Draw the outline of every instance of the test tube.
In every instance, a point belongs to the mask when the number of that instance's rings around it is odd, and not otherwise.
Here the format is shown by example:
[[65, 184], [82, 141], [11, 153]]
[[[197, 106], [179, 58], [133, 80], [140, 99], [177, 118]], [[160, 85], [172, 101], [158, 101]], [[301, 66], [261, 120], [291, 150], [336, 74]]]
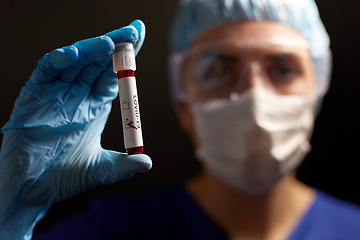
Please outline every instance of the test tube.
[[126, 150], [128, 155], [139, 154], [143, 154], [143, 144], [142, 131], [140, 119], [140, 114], [138, 97], [136, 84], [136, 80], [134, 72], [136, 68], [134, 49], [132, 43], [120, 43], [115, 45], [115, 50], [112, 55], [113, 59], [113, 68], [115, 73], [117, 73], [119, 90], [120, 107], [121, 111], [124, 140]]

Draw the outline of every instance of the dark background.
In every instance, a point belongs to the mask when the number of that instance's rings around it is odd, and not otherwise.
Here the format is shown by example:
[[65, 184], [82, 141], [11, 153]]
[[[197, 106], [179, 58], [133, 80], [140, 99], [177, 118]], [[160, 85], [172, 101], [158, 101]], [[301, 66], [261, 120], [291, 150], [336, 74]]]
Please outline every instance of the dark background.
[[[75, 209], [81, 208], [93, 195], [109, 190], [118, 191], [125, 194], [131, 194], [147, 189], [180, 181], [191, 176], [197, 172], [199, 167], [193, 156], [192, 149], [187, 137], [180, 130], [169, 99], [166, 65], [168, 29], [177, 4], [176, 0], [117, 0], [87, 1], [65, 0], [61, 1], [33, 0], [6, 1], [0, 0], [0, 82], [0, 126], [4, 125], [9, 118], [15, 101], [22, 87], [28, 79], [40, 58], [46, 53], [56, 48], [71, 44], [79, 40], [100, 35], [128, 24], [135, 19], [142, 19], [147, 27], [146, 40], [137, 58], [137, 73], [145, 151], [153, 160], [153, 169], [145, 174], [138, 174], [130, 180], [94, 189], [78, 196], [53, 205], [49, 212], [34, 231], [39, 231], [62, 218]], [[313, 150], [307, 157], [298, 172], [299, 178], [308, 184], [344, 199], [360, 204], [360, 136], [360, 100], [359, 66], [360, 42], [360, 2], [355, 0], [318, 0], [317, 3], [324, 23], [332, 40], [331, 46], [334, 59], [333, 76], [329, 91], [324, 100], [323, 107], [317, 119], [312, 141]], [[116, 99], [102, 138], [102, 147], [124, 152], [118, 100]]]

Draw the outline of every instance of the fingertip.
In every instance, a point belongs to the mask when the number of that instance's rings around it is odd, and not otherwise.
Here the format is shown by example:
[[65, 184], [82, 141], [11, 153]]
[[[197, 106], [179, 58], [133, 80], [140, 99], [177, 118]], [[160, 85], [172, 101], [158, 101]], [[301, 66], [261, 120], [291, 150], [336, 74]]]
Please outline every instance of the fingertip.
[[[102, 180], [103, 183], [110, 182], [114, 182], [127, 179], [133, 176], [139, 172], [145, 172], [151, 169], [152, 165], [152, 162], [149, 156], [142, 154], [128, 155], [125, 153], [121, 153], [114, 151], [109, 150], [105, 150], [103, 153], [103, 157], [101, 163], [102, 163], [101, 167], [102, 171], [100, 171], [100, 176], [107, 178]], [[110, 174], [108, 173], [110, 169]]]
[[144, 22], [138, 19], [139, 20], [136, 20], [129, 24], [129, 26], [131, 26], [135, 27], [139, 35], [139, 38], [143, 38], [145, 37], [146, 29]]
[[76, 47], [72, 46], [67, 46], [62, 48], [56, 49], [51, 52], [45, 56], [47, 61], [43, 61], [43, 66], [44, 66], [55, 69], [60, 69], [65, 68], [71, 66], [76, 60], [77, 62], [78, 54], [78, 50]]
[[137, 55], [141, 48], [143, 44], [145, 38], [146, 32], [146, 28], [144, 22], [138, 19], [134, 21], [129, 25], [135, 27], [138, 33], [138, 39], [134, 45], [135, 55]]
[[92, 62], [105, 60], [105, 59], [109, 58], [110, 60], [111, 56], [111, 55], [115, 48], [115, 46], [113, 42], [110, 37], [106, 36], [101, 36], [93, 38], [92, 38], [80, 41], [75, 43], [73, 46], [77, 48], [79, 52], [79, 63], [84, 64], [88, 64]]
[[135, 55], [137, 55], [141, 48], [143, 44], [145, 38], [146, 32], [146, 28], [144, 23], [140, 20], [135, 20], [127, 26], [113, 31], [109, 33], [105, 34], [105, 35], [110, 37], [113, 41], [115, 44], [123, 42], [130, 42], [134, 45]]
[[130, 42], [134, 44], [136, 43], [139, 37], [139, 35], [137, 29], [133, 26], [127, 26], [113, 31], [106, 34], [104, 35], [110, 37], [115, 44], [123, 42]]
[[145, 172], [151, 169], [152, 167], [152, 161], [150, 157], [148, 155], [144, 154], [135, 154], [133, 155], [128, 155], [128, 157], [132, 159], [132, 160], [136, 162], [141, 163], [142, 168], [138, 170], [141, 172]]
[[112, 54], [113, 53], [115, 49], [115, 45], [111, 38], [108, 36], [107, 36], [104, 35], [97, 38], [100, 39], [100, 43], [102, 48], [102, 53], [104, 56], [108, 56]]

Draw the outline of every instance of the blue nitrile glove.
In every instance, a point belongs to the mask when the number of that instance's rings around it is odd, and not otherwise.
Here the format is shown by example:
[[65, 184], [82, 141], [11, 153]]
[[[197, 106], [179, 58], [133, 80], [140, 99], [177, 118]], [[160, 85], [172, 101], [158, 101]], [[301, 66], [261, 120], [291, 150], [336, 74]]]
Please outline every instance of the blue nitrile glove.
[[112, 53], [115, 47], [113, 43], [126, 42], [134, 43], [136, 53], [141, 49], [145, 34], [145, 25], [140, 21], [135, 21], [128, 26], [99, 37], [80, 41], [72, 45], [55, 50], [43, 57], [16, 101], [10, 121], [1, 129], [4, 135], [0, 156], [0, 239], [31, 239], [33, 229], [35, 225], [47, 211], [52, 203], [69, 197], [101, 184], [106, 184], [129, 178], [138, 172], [148, 171], [152, 166], [151, 159], [145, 155], [130, 155], [102, 149], [100, 142], [103, 130], [112, 106], [112, 101], [117, 97], [118, 91], [117, 77], [112, 68]]

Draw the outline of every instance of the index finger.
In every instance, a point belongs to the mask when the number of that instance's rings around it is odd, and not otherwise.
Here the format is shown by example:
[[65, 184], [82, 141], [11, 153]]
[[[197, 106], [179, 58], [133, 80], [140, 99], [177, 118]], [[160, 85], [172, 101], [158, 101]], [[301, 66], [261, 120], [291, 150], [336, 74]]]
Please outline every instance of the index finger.
[[115, 30], [106, 34], [105, 35], [110, 37], [113, 41], [115, 44], [123, 42], [130, 42], [134, 45], [135, 55], [137, 55], [144, 41], [145, 37], [146, 29], [144, 23], [140, 20], [134, 20], [130, 25], [117, 30]]
[[45, 55], [39, 62], [37, 67], [28, 81], [34, 84], [44, 84], [52, 81], [54, 77], [58, 74], [59, 70], [77, 65], [75, 73], [73, 73], [71, 78], [76, 78], [76, 76], [81, 70], [85, 66], [97, 61], [111, 60], [111, 55], [115, 48], [115, 43], [126, 42], [130, 42], [134, 44], [135, 52], [136, 54], [139, 50], [143, 42], [145, 34], [145, 26], [140, 20], [136, 20], [128, 26], [118, 29], [99, 37], [87, 39], [77, 42], [71, 46], [64, 47], [53, 51]]

